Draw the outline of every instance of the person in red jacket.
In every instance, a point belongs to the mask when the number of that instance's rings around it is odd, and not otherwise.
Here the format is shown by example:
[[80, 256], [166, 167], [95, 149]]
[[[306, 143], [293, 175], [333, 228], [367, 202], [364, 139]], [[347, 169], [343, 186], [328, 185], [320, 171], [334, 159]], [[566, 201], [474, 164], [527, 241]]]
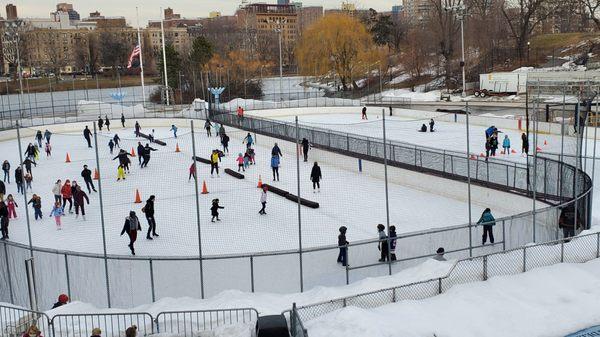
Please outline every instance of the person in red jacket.
[[35, 324], [33, 324], [23, 333], [22, 337], [43, 337], [40, 331]]
[[242, 120], [243, 118], [244, 113], [244, 109], [240, 106], [238, 106], [237, 110], [237, 114], [238, 120]]
[[82, 190], [80, 186], [77, 186], [75, 194], [73, 195], [75, 207], [76, 218], [78, 218], [80, 209], [83, 220], [87, 220], [85, 218], [85, 213], [84, 200], [86, 201], [89, 206], [89, 199], [86, 193]]
[[68, 209], [69, 214], [72, 214], [72, 209], [73, 203], [72, 196], [73, 198], [72, 191], [72, 187], [69, 179], [67, 179], [61, 189], [62, 200], [62, 204], [64, 208], [65, 207], [67, 201], [69, 204], [69, 211]]
[[190, 181], [193, 176], [195, 180], [196, 178], [196, 168], [195, 163], [192, 163], [189, 169], [189, 174], [188, 181]]

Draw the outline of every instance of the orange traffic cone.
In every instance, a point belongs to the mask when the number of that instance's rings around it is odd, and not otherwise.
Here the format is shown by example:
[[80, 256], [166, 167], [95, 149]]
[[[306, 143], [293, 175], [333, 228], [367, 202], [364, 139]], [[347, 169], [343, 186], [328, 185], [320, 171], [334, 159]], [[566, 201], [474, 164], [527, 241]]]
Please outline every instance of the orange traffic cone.
[[141, 197], [138, 189], [136, 189], [135, 203], [142, 203]]
[[131, 152], [131, 156], [134, 157], [136, 156], [135, 152], [133, 147], [132, 146]]
[[517, 151], [513, 149], [512, 148], [511, 153], [513, 153], [513, 154], [517, 153]]
[[177, 153], [181, 152], [179, 146], [177, 142], [175, 152]]
[[96, 180], [99, 180], [100, 177], [99, 172], [96, 168], [94, 172], [94, 178], [92, 179]]
[[65, 162], [67, 163], [70, 163], [71, 161], [69, 153], [66, 154], [66, 158]]
[[205, 180], [203, 182], [202, 190], [201, 194], [207, 194], [209, 193], [207, 189], [207, 186]]
[[259, 178], [257, 188], [262, 188], [263, 183], [262, 182], [261, 175], [259, 175]]

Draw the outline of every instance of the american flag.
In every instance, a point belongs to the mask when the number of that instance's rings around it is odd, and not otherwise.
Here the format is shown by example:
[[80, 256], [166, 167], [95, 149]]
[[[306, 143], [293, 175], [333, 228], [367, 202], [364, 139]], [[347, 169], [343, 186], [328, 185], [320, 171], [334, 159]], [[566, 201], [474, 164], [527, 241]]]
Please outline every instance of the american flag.
[[139, 56], [141, 54], [141, 50], [140, 45], [136, 45], [133, 50], [129, 58], [128, 64], [127, 68], [132, 68], [132, 63], [134, 58]]

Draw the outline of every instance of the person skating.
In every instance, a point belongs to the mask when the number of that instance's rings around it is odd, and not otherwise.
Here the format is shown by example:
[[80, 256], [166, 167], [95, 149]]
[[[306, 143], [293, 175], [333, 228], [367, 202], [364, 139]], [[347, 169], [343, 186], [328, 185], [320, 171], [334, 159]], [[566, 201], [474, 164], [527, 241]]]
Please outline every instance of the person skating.
[[246, 143], [246, 147], [249, 148], [251, 148], [253, 144], [253, 138], [251, 134], [249, 133], [247, 133], [247, 134], [244, 138], [242, 142], [242, 144]]
[[129, 165], [130, 161], [129, 157], [132, 155], [126, 151], [121, 149], [116, 157], [113, 158], [113, 160], [119, 159], [119, 160], [120, 165], [124, 165], [123, 166], [126, 171], [129, 171]]
[[101, 117], [100, 115], [98, 118], [97, 124], [100, 132], [101, 131], [102, 131], [103, 126], [104, 122], [104, 121]]
[[224, 207], [220, 206], [219, 203], [219, 199], [213, 199], [211, 209], [210, 207], [212, 217], [211, 222], [215, 222], [215, 218], [217, 221], [221, 221], [219, 218], [219, 214], [218, 210], [220, 209], [224, 209]]
[[489, 161], [488, 160], [490, 154], [491, 148], [491, 140], [492, 139], [488, 138], [485, 143], [485, 152], [486, 150], [485, 157], [485, 161]]
[[429, 130], [430, 132], [434, 132], [434, 127], [435, 123], [433, 119], [430, 119], [429, 126]]
[[11, 166], [8, 160], [4, 160], [2, 165], [2, 169], [4, 174], [3, 181], [9, 183], [10, 185], [10, 170]]
[[211, 169], [210, 174], [211, 172], [211, 179], [213, 176], [213, 174], [216, 170], [217, 178], [219, 175], [219, 165], [220, 157], [218, 152], [215, 148], [211, 154], [210, 159], [211, 165]]
[[149, 144], [146, 144], [145, 148], [144, 146], [143, 156], [143, 160], [141, 166], [141, 168], [147, 167], [148, 164], [151, 158], [151, 152], [153, 151], [157, 151], [157, 149], [150, 147]]
[[489, 234], [490, 243], [494, 244], [493, 227], [495, 224], [495, 219], [492, 214], [490, 208], [486, 208], [483, 212], [477, 224], [478, 225], [482, 224], [483, 226], [482, 245], [486, 243], [488, 235]]
[[244, 158], [242, 154], [243, 153], [239, 153], [237, 158], [236, 161], [238, 164], [238, 172], [240, 172], [240, 170], [244, 170], [242, 171], [245, 172], [244, 162]]
[[[45, 138], [47, 143], [50, 143], [51, 137], [52, 136], [52, 132], [50, 132], [47, 128], [44, 133], [44, 138]], [[41, 148], [41, 145], [40, 146]]]
[[221, 138], [221, 145], [222, 143], [224, 153], [229, 153], [228, 146], [230, 139], [228, 135], [224, 134], [223, 134]]
[[4, 182], [0, 181], [0, 198], [1, 200], [6, 193], [6, 184], [5, 186]]
[[51, 143], [46, 143], [45, 146], [45, 152], [47, 156], [47, 157], [51, 157], [51, 154], [52, 148], [50, 144]]
[[7, 197], [6, 203], [8, 212], [8, 217], [9, 219], [14, 218], [16, 219], [17, 217], [16, 208], [18, 208], [18, 205], [14, 199], [13, 195], [11, 194], [10, 193]]
[[64, 214], [64, 209], [61, 205], [60, 201], [56, 201], [53, 206], [52, 210], [50, 212], [50, 217], [54, 217], [57, 230], [61, 230], [62, 228], [61, 218]]
[[243, 120], [244, 114], [244, 109], [240, 106], [238, 106], [237, 111], [238, 122], [241, 122], [242, 118]]
[[420, 132], [425, 133], [427, 132], [427, 128], [426, 124], [423, 123], [420, 129], [421, 130], [417, 130]]
[[2, 234], [1, 240], [5, 240], [9, 239], [9, 234], [8, 230], [9, 224], [9, 213], [8, 208], [4, 201], [0, 200], [0, 230], [1, 236]]
[[151, 195], [142, 209], [143, 214], [144, 213], [147, 220], [149, 226], [146, 238], [149, 240], [152, 240], [154, 236], [159, 236], [156, 232], [156, 221], [154, 216], [155, 212], [154, 203], [155, 199], [155, 195]]
[[32, 204], [32, 207], [34, 211], [34, 216], [35, 220], [42, 219], [43, 215], [41, 209], [42, 207], [41, 202], [41, 198], [37, 194], [33, 194], [31, 199], [29, 200], [27, 204]]
[[320, 180], [322, 179], [322, 175], [320, 167], [319, 167], [317, 162], [314, 162], [314, 164], [312, 168], [310, 177], [313, 185], [313, 194], [317, 188], [320, 193]]
[[491, 156], [495, 157], [496, 156], [496, 152], [498, 148], [499, 144], [498, 143], [497, 134], [493, 134], [490, 138], [490, 144], [491, 152]]
[[196, 165], [194, 161], [190, 166], [189, 169], [189, 174], [188, 181], [190, 181], [192, 177], [195, 179], [196, 179]]
[[273, 181], [279, 181], [279, 173], [280, 157], [276, 155], [273, 155], [271, 159], [271, 165], [273, 176]]
[[521, 148], [522, 154], [526, 154], [527, 156], [529, 149], [529, 143], [528, 138], [526, 133], [522, 133], [521, 138], [522, 144]]
[[205, 129], [207, 133], [207, 137], [211, 137], [211, 130], [212, 126], [211, 122], [207, 119], [204, 124], [204, 129]]
[[347, 227], [343, 226], [342, 225], [339, 229], [340, 234], [338, 236], [338, 241], [339, 253], [337, 258], [337, 262], [342, 264], [342, 266], [347, 266], [347, 246], [349, 243], [346, 238]]
[[25, 185], [25, 189], [32, 189], [31, 182], [32, 184], [32, 177], [31, 173], [26, 173], [24, 176]]
[[302, 151], [304, 160], [304, 162], [307, 162], [308, 157], [308, 153], [310, 146], [310, 144], [307, 138], [303, 138], [301, 142], [302, 147]]
[[137, 238], [137, 232], [142, 230], [141, 225], [139, 219], [134, 211], [130, 211], [128, 217], [126, 217], [123, 229], [122, 228], [121, 237], [125, 233], [127, 233], [130, 240], [128, 247], [130, 248], [132, 255], [135, 255], [134, 243], [136, 242]]
[[14, 175], [15, 173], [15, 182], [17, 186], [17, 193], [19, 193], [23, 194], [24, 192], [24, 188], [23, 183], [24, 179], [22, 170], [20, 166], [18, 166], [15, 170]]
[[110, 131], [110, 120], [109, 120], [107, 115], [105, 115], [105, 121], [104, 123], [107, 129], [107, 131], [111, 132]]
[[140, 137], [141, 127], [138, 121], [136, 121], [135, 126], [135, 135], [136, 137]]
[[121, 115], [120, 121], [121, 119], [122, 128], [125, 128], [125, 117], [123, 113]]
[[124, 166], [121, 164], [120, 163], [117, 169], [117, 181], [124, 180], [126, 179]]
[[367, 115], [367, 110], [366, 106], [362, 108], [361, 119], [364, 120], [368, 120]]
[[87, 220], [85, 218], [85, 207], [84, 200], [89, 206], [89, 199], [86, 193], [82, 190], [80, 186], [76, 186], [76, 191], [73, 196], [74, 200], [75, 208], [76, 220], [79, 216], [79, 212], [81, 211], [81, 213], [83, 220]]
[[174, 138], [177, 138], [177, 134], [178, 128], [173, 124], [172, 123], [171, 128], [169, 131], [173, 131]]
[[389, 256], [389, 244], [387, 240], [387, 236], [385, 232], [385, 226], [382, 224], [378, 224], [377, 226], [379, 242], [378, 248], [380, 252], [380, 259], [377, 261], [382, 262], [387, 261]]
[[97, 192], [93, 183], [92, 175], [92, 171], [88, 169], [88, 165], [84, 165], [82, 170], [81, 175], [83, 178], [89, 193], [93, 192], [91, 191]]
[[34, 158], [36, 162], [39, 161], [40, 157], [40, 147], [36, 144], [34, 144], [34, 154], [35, 152]]
[[57, 180], [53, 186], [52, 191], [52, 192], [54, 196], [54, 200], [60, 202], [62, 197], [61, 192], [63, 185], [62, 187], [62, 182], [59, 178], [59, 180]]
[[390, 240], [389, 240], [390, 260], [395, 262], [396, 258], [396, 248], [397, 240], [396, 227], [392, 225], [392, 226], [389, 227], [389, 231], [388, 236]]
[[279, 147], [277, 143], [274, 143], [274, 145], [272, 149], [271, 154], [273, 156], [277, 156], [282, 157], [282, 153], [280, 148]]
[[120, 136], [119, 138], [118, 134], [115, 134], [113, 138], [114, 143], [116, 147], [120, 148]]
[[576, 227], [579, 228], [581, 227], [581, 223], [580, 219], [576, 219], [574, 207], [573, 205], [569, 205], [561, 209], [559, 219], [559, 227], [563, 232], [563, 238], [566, 239], [575, 236], [576, 231]]
[[36, 162], [31, 160], [30, 158], [26, 158], [23, 162], [23, 164], [27, 173], [32, 174], [32, 164], [36, 167], [37, 167], [37, 163]]
[[88, 148], [92, 148], [91, 141], [91, 136], [92, 134], [88, 126], [85, 126], [83, 133], [83, 134], [88, 146]]
[[220, 127], [219, 123], [215, 122], [213, 125], [213, 126], [215, 133], [215, 137], [220, 137]]
[[151, 142], [149, 143], [154, 143], [155, 139], [155, 131], [153, 128], [150, 133], [148, 135], [148, 140]]
[[26, 159], [35, 160], [36, 153], [36, 149], [34, 145], [31, 143], [29, 143], [24, 154], [26, 158]]
[[266, 211], [267, 195], [267, 185], [263, 185], [262, 188], [260, 198], [260, 202], [262, 207], [259, 211], [259, 214], [262, 215], [266, 215]]
[[510, 149], [511, 145], [510, 140], [508, 136], [509, 135], [505, 135], [502, 146], [505, 154], [508, 155], [510, 154]]
[[37, 130], [35, 138], [37, 140], [38, 144], [41, 148], [42, 145], [42, 141], [43, 137], [41, 130]]
[[110, 139], [108, 144], [110, 153], [112, 155], [113, 153], [113, 149], [114, 151], [115, 144], [113, 140], [114, 139]]
[[137, 151], [139, 165], [141, 166], [144, 153], [144, 146], [140, 143], [142, 142], [138, 142]]
[[244, 154], [243, 158], [244, 164], [244, 168], [248, 168], [251, 162], [251, 156], [249, 152], [251, 150], [249, 149], [248, 148]]
[[65, 208], [68, 201], [69, 205], [68, 213], [70, 214], [74, 213], [72, 211], [73, 203], [72, 186], [69, 179], [67, 179], [61, 189], [62, 202], [63, 208], [64, 206]]

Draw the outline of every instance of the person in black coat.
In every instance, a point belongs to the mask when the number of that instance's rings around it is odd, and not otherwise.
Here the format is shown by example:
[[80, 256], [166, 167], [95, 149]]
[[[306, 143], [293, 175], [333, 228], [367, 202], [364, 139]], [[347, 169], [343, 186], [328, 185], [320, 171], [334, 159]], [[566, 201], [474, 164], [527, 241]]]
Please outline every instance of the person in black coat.
[[150, 157], [151, 151], [157, 151], [156, 149], [149, 146], [149, 144], [146, 144], [143, 151], [143, 160], [141, 164], [141, 166], [142, 168], [147, 167], [148, 164], [150, 160], [151, 156]]
[[272, 149], [271, 155], [273, 156], [277, 156], [282, 157], [282, 153], [277, 143], [275, 143], [273, 148]]
[[42, 141], [43, 137], [41, 130], [38, 130], [35, 137], [38, 143], [38, 145], [41, 149], [42, 145]]
[[215, 222], [215, 217], [217, 221], [222, 221], [219, 219], [219, 215], [218, 210], [220, 209], [224, 209], [224, 207], [220, 206], [219, 205], [219, 199], [213, 199], [211, 209], [210, 207], [212, 218], [211, 222]]
[[118, 134], [115, 134], [113, 138], [114, 143], [116, 147], [120, 148], [120, 136], [119, 138]]
[[125, 118], [123, 112], [121, 115], [121, 123], [123, 128], [125, 128]]
[[3, 181], [0, 181], [0, 196], [2, 196], [6, 195], [6, 187]]
[[129, 158], [127, 157], [131, 156], [131, 154], [122, 149], [121, 149], [116, 157], [113, 158], [113, 160], [119, 159], [119, 164], [123, 165], [124, 166], [128, 166]]
[[310, 144], [308, 140], [309, 139], [303, 138], [301, 143], [302, 147], [303, 156], [304, 158], [304, 162], [307, 162], [309, 147], [310, 149]]
[[26, 151], [25, 152], [26, 159], [31, 159], [35, 160], [36, 150], [33, 144], [30, 143], [27, 147]]
[[434, 132], [434, 127], [435, 123], [433, 119], [430, 119], [429, 126], [429, 128], [430, 132]]
[[9, 239], [8, 230], [9, 221], [8, 214], [8, 210], [7, 206], [4, 201], [0, 201], [0, 231], [2, 236], [0, 240], [4, 240]]
[[[89, 170], [87, 165], [84, 165], [82, 170], [81, 175], [83, 178], [88, 190], [88, 193], [91, 193], [92, 191], [97, 192], [93, 183], [91, 170]], [[91, 190], [90, 188], [91, 185]]]
[[137, 232], [142, 230], [139, 219], [136, 215], [134, 211], [130, 211], [129, 216], [125, 220], [124, 226], [120, 235], [122, 236], [125, 232], [128, 234], [130, 241], [128, 245], [131, 251], [132, 255], [135, 255], [134, 244], [137, 239]]
[[140, 137], [141, 126], [140, 125], [138, 121], [136, 121], [134, 128], [135, 126], [135, 135], [136, 137]]
[[2, 169], [4, 173], [3, 181], [8, 182], [10, 185], [10, 170], [11, 166], [8, 160], [5, 160], [2, 165]]
[[338, 236], [338, 242], [339, 252], [337, 260], [338, 263], [342, 263], [342, 266], [347, 266], [347, 246], [349, 243], [346, 238], [346, 233], [347, 229], [344, 225], [339, 228], [340, 233]]
[[[154, 206], [155, 196], [151, 195], [142, 209], [148, 222], [149, 228], [148, 227], [147, 237], [145, 237], [149, 240], [153, 240], [153, 236], [159, 236], [156, 232], [156, 222], [154, 217], [155, 211]], [[152, 237], [151, 234], [152, 233]]]
[[142, 161], [144, 153], [144, 146], [140, 143], [142, 142], [138, 142], [137, 150], [138, 160], [140, 166], [142, 165]]
[[108, 144], [111, 156], [113, 154], [113, 150], [115, 145], [113, 139], [110, 139]]
[[107, 129], [107, 131], [111, 132], [110, 131], [110, 120], [109, 120], [107, 115], [105, 115], [105, 123], [104, 123]]
[[314, 162], [313, 168], [312, 168], [310, 177], [313, 184], [313, 194], [317, 188], [320, 193], [320, 181], [322, 177], [321, 170], [317, 162]]
[[86, 127], [85, 125], [85, 129], [83, 131], [83, 135], [87, 142], [88, 146], [88, 148], [92, 148], [91, 141], [91, 136], [92, 134], [87, 125]]
[[31, 165], [37, 166], [37, 164], [29, 158], [28, 158], [24, 160], [23, 164], [25, 167], [26, 172], [32, 175], [32, 167]]
[[17, 187], [17, 192], [23, 194], [24, 192], [23, 179], [23, 175], [22, 170], [20, 166], [18, 166], [15, 170], [15, 180]]
[[522, 143], [522, 154], [528, 154], [529, 147], [529, 143], [528, 138], [526, 133], [522, 133], [521, 137]]
[[230, 140], [229, 136], [224, 133], [223, 132], [221, 139], [221, 143], [223, 147], [224, 150], [223, 151], [227, 153], [229, 153], [228, 146], [228, 144]]
[[97, 122], [99, 130], [102, 131], [103, 126], [104, 122], [102, 118], [101, 117], [100, 115], [98, 118], [98, 121]]

